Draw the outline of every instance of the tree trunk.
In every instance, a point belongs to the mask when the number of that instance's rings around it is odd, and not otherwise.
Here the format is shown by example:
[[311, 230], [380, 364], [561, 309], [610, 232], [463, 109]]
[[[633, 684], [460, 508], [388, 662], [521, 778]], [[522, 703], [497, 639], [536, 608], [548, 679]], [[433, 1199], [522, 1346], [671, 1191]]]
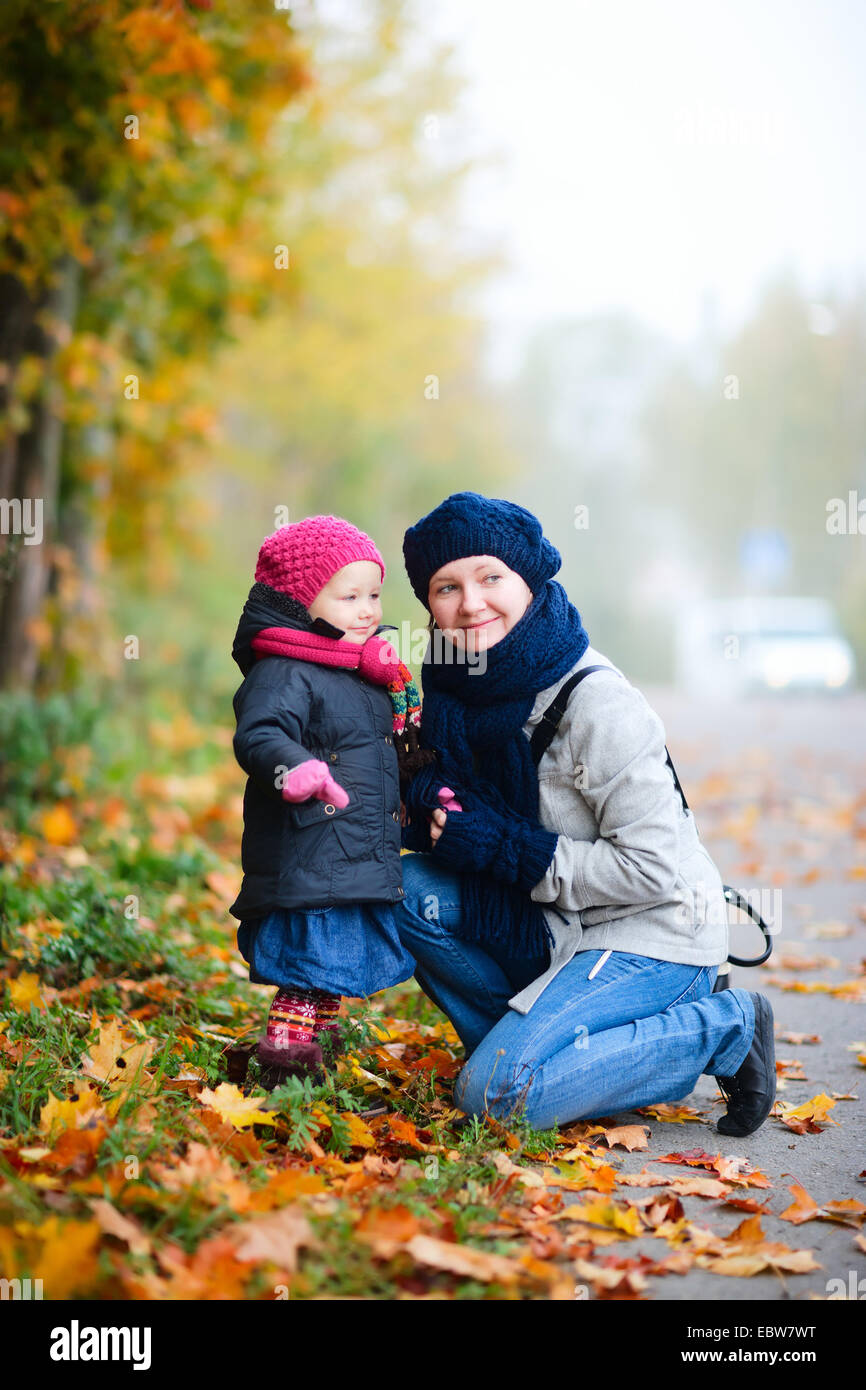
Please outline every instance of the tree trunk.
[[0, 445], [0, 497], [42, 507], [42, 533], [40, 543], [27, 543], [24, 534], [3, 535], [0, 601], [0, 689], [32, 689], [37, 681], [39, 653], [35, 627], [50, 582], [52, 542], [56, 537], [63, 423], [53, 411], [50, 364], [58, 345], [58, 327], [72, 331], [78, 308], [81, 267], [71, 256], [64, 256], [57, 265], [55, 283], [34, 299], [14, 275], [0, 275], [0, 409], [6, 410], [22, 356], [34, 355], [45, 359], [45, 375], [36, 400], [31, 403], [29, 425], [19, 434], [11, 427]]

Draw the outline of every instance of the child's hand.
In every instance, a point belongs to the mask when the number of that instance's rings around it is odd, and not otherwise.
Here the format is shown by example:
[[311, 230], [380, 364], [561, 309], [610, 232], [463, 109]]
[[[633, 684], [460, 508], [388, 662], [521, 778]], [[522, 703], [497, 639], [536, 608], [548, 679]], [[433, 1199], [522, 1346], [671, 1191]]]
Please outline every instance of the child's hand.
[[434, 847], [443, 832], [447, 818], [446, 812], [442, 809], [436, 809], [432, 814], [429, 832], [431, 841]]
[[334, 781], [325, 762], [315, 759], [309, 759], [294, 768], [286, 777], [282, 790], [283, 799], [294, 803], [303, 802], [312, 796], [336, 807], [342, 808], [348, 805], [350, 799], [344, 788]]
[[434, 810], [430, 819], [430, 837], [432, 844], [436, 844], [443, 831], [447, 819], [446, 811], [462, 811], [461, 804], [456, 800], [453, 791], [449, 788], [443, 786], [438, 793], [438, 798], [443, 804], [442, 808]]

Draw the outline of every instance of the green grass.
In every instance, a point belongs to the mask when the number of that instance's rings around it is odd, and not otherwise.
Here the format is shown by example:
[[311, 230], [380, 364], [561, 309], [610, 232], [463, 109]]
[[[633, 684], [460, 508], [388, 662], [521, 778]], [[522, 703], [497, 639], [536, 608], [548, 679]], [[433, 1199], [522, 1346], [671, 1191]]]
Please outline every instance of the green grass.
[[[412, 980], [353, 1006], [339, 1025], [343, 1041], [382, 1088], [368, 1078], [331, 1070], [321, 1085], [293, 1078], [271, 1093], [263, 1090], [258, 1062], [250, 1060], [243, 1091], [261, 1096], [280, 1124], [256, 1126], [245, 1136], [205, 1125], [207, 1113], [195, 1094], [164, 1087], [185, 1068], [200, 1068], [203, 1084], [214, 1089], [227, 1079], [227, 1050], [256, 1041], [264, 1026], [269, 995], [236, 972], [235, 922], [216, 904], [205, 880], [238, 860], [240, 829], [218, 820], [198, 833], [179, 833], [171, 849], [154, 845], [149, 801], [128, 794], [138, 774], [183, 776], [214, 768], [214, 804], [242, 782], [226, 764], [231, 750], [206, 745], [175, 754], [129, 734], [166, 713], [145, 702], [132, 711], [106, 710], [91, 693], [39, 702], [0, 696], [0, 742], [6, 758], [0, 777], [5, 799], [2, 828], [14, 847], [0, 866], [0, 1137], [16, 1139], [15, 1149], [0, 1147], [0, 1224], [93, 1221], [90, 1200], [99, 1194], [137, 1222], [157, 1250], [166, 1242], [192, 1256], [208, 1239], [251, 1215], [195, 1186], [176, 1194], [162, 1189], [154, 1164], [176, 1166], [193, 1138], [213, 1149], [253, 1194], [285, 1165], [317, 1172], [310, 1143], [359, 1172], [366, 1151], [354, 1146], [350, 1116], [381, 1103], [429, 1137], [436, 1162], [381, 1130], [386, 1155], [401, 1154], [399, 1174], [352, 1195], [330, 1190], [328, 1211], [305, 1207], [319, 1244], [303, 1251], [291, 1298], [350, 1297], [380, 1300], [426, 1295], [479, 1299], [539, 1296], [537, 1290], [505, 1288], [420, 1267], [403, 1252], [384, 1260], [353, 1235], [360, 1209], [406, 1207], [430, 1230], [446, 1229], [469, 1247], [509, 1254], [514, 1244], [482, 1233], [499, 1215], [502, 1178], [489, 1155], [504, 1146], [501, 1126], [454, 1117], [450, 1081], [423, 1067], [398, 1080], [376, 1053], [388, 1017], [408, 1021], [436, 1047], [451, 1051], [440, 1035], [445, 1017]], [[64, 1132], [44, 1133], [39, 1115], [51, 1096], [66, 1100], [84, 1086], [83, 1061], [110, 1018], [117, 1018], [154, 1045], [148, 1068], [156, 1083], [146, 1094], [132, 1092], [108, 1119], [95, 1155], [75, 1130], [67, 1131], [69, 1162], [53, 1156]], [[114, 1261], [135, 1273], [165, 1277], [154, 1256], [132, 1255], [116, 1242], [101, 1242], [97, 1272], [81, 1292], [91, 1297], [125, 1298]], [[44, 844], [39, 817], [60, 800], [69, 805], [82, 833], [71, 849]], [[509, 1125], [511, 1158], [518, 1163], [549, 1152], [556, 1133], [536, 1133], [517, 1116]], [[45, 1006], [15, 1009], [6, 983], [25, 973], [37, 975]], [[53, 1151], [46, 1186], [33, 1182], [39, 1160], [9, 1161], [18, 1148]], [[276, 1297], [269, 1270], [251, 1268], [246, 1298]], [[118, 794], [128, 806], [128, 821], [102, 823], [98, 807]], [[123, 1094], [117, 1085], [93, 1081], [104, 1104]], [[19, 859], [16, 836], [24, 836], [36, 851]], [[323, 1128], [311, 1114], [318, 1106], [330, 1119]], [[161, 815], [172, 799], [154, 803]], [[46, 918], [63, 925], [55, 934]]]

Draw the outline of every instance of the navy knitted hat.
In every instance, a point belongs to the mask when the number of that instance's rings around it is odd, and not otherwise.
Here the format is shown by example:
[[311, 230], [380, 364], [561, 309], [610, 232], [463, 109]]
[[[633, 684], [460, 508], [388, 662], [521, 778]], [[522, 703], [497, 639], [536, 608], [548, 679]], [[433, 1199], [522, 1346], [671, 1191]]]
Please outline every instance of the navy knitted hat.
[[429, 609], [428, 596], [429, 579], [438, 569], [454, 560], [475, 555], [494, 555], [522, 577], [534, 595], [561, 567], [561, 554], [543, 535], [541, 524], [532, 513], [517, 504], [467, 491], [453, 494], [406, 531], [403, 544], [405, 567], [414, 592], [422, 604]]

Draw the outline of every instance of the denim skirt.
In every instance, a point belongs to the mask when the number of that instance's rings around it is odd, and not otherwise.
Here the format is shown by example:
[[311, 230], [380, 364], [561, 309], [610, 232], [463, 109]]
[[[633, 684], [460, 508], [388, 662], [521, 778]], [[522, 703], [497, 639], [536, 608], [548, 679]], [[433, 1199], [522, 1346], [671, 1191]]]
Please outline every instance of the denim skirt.
[[401, 943], [397, 928], [398, 905], [370, 902], [309, 909], [275, 909], [263, 917], [242, 920], [236, 934], [241, 954], [250, 966], [250, 982], [311, 988], [348, 996], [364, 997], [412, 978], [417, 963]]

